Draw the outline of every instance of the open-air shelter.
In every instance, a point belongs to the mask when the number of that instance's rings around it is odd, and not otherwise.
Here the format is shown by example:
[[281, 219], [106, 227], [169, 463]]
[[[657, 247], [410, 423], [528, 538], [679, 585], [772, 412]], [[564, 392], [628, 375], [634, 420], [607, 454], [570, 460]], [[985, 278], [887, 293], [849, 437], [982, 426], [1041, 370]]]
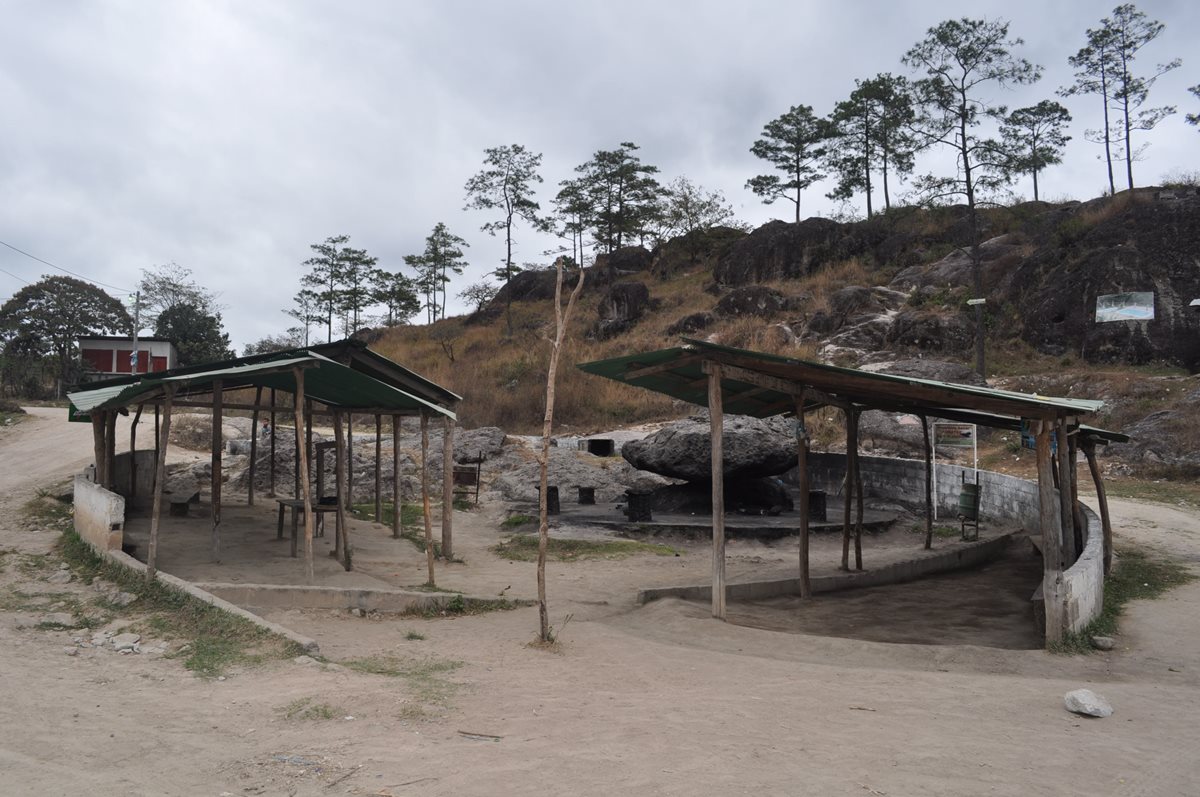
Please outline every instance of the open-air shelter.
[[[419, 417], [422, 437], [421, 485], [424, 513], [429, 523], [428, 434], [429, 418], [441, 418], [444, 426], [443, 469], [442, 555], [450, 558], [452, 549], [452, 496], [453, 432], [459, 396], [351, 340], [91, 383], [86, 389], [69, 394], [73, 413], [92, 422], [96, 462], [96, 482], [109, 489], [114, 489], [115, 420], [136, 407], [130, 441], [131, 453], [136, 447], [137, 422], [146, 406], [153, 406], [155, 417], [155, 470], [147, 567], [154, 574], [165, 481], [165, 459], [173, 409], [184, 407], [210, 409], [212, 417], [211, 546], [213, 561], [221, 561], [222, 419], [227, 410], [253, 413], [247, 503], [253, 506], [260, 414], [270, 416], [270, 494], [276, 495], [276, 416], [290, 411], [295, 423], [295, 467], [292, 499], [280, 499], [281, 511], [285, 502], [304, 516], [305, 571], [310, 582], [313, 576], [313, 540], [316, 506], [310, 479], [313, 417], [330, 418], [334, 432], [337, 526], [336, 553], [346, 570], [352, 569], [352, 552], [345, 515], [351, 500], [352, 434], [346, 435], [344, 423], [352, 430], [353, 415], [375, 417], [375, 520], [382, 520], [382, 489], [380, 470], [383, 417], [390, 417], [393, 436], [393, 535], [400, 536], [400, 436], [403, 417]], [[226, 393], [254, 390], [253, 401], [225, 401]], [[277, 401], [280, 393], [292, 396], [291, 407]]]
[[[928, 419], [932, 417], [1031, 433], [1036, 441], [1047, 640], [1060, 640], [1064, 631], [1063, 573], [1081, 553], [1082, 520], [1077, 506], [1076, 450], [1086, 453], [1099, 497], [1104, 538], [1104, 565], [1107, 572], [1111, 556], [1111, 533], [1103, 484], [1094, 458], [1095, 444], [1129, 439], [1123, 435], [1083, 425], [1080, 420], [1101, 408], [1101, 401], [1054, 397], [864, 371], [685, 339], [681, 346], [577, 365], [583, 371], [708, 407], [711, 425], [712, 491], [712, 616], [726, 618], [724, 486], [722, 442], [724, 412], [763, 418], [787, 414], [797, 418], [799, 577], [801, 598], [811, 597], [808, 550], [809, 486], [805, 413], [830, 405], [843, 411], [846, 421], [846, 487], [844, 495], [841, 569], [849, 570], [850, 543], [853, 538], [856, 569], [862, 569], [861, 542], [863, 495], [858, 463], [858, 418], [864, 410], [880, 410], [918, 415], [925, 433], [926, 549], [932, 545], [932, 474]], [[857, 497], [857, 523], [851, 523], [855, 493]], [[1052, 446], [1066, 455], [1052, 456]]]

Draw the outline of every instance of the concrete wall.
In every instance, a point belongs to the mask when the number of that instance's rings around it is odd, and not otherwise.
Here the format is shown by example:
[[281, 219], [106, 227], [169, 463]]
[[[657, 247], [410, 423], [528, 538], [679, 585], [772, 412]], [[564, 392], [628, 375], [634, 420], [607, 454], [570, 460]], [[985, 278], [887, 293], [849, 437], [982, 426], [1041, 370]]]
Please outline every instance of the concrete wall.
[[1074, 565], [1063, 572], [1060, 594], [1064, 604], [1064, 627], [1069, 631], [1080, 632], [1101, 613], [1104, 590], [1103, 553], [1103, 534], [1099, 518], [1091, 509], [1084, 506], [1083, 511], [1085, 522], [1085, 542], [1083, 552]]
[[[276, 585], [220, 583], [201, 583], [196, 586], [218, 597], [254, 611], [269, 611], [275, 609], [308, 608], [327, 609], [358, 609], [373, 611], [401, 613], [413, 611], [440, 610], [456, 595], [446, 593], [428, 593], [413, 591], [358, 588], [343, 588], [301, 585]], [[458, 596], [466, 599], [472, 596]]]
[[[152, 492], [156, 454], [153, 449], [135, 451], [132, 455], [128, 451], [114, 455], [114, 490], [125, 498], [127, 508], [138, 509], [149, 507], [153, 499]], [[130, 476], [131, 463], [135, 465], [136, 480], [131, 485]]]
[[91, 481], [85, 474], [75, 476], [74, 489], [74, 527], [79, 536], [101, 553], [121, 550], [125, 515], [125, 498], [107, 490]]

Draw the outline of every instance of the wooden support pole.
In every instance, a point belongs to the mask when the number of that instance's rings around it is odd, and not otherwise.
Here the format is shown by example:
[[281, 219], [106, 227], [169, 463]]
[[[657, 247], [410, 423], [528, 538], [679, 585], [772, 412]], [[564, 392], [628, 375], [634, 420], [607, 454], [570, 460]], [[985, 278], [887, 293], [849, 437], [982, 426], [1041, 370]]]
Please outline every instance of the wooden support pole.
[[[252, 416], [252, 422], [248, 487], [247, 488], [247, 506], [254, 506], [257, 453], [257, 445], [259, 434], [258, 422], [259, 418], [259, 412], [256, 408]], [[255, 405], [260, 405], [262, 396], [263, 387], [259, 385], [256, 389]]]
[[[333, 419], [335, 438], [335, 466], [336, 480], [339, 486], [345, 485], [346, 470], [346, 461], [348, 457], [348, 447], [342, 424], [342, 416], [341, 412], [335, 412]], [[345, 503], [339, 501], [337, 507], [337, 522], [339, 530], [335, 552], [340, 554], [340, 558], [344, 569], [348, 571], [352, 569], [352, 549], [349, 533]]]
[[1082, 555], [1084, 548], [1083, 530], [1084, 522], [1082, 511], [1078, 499], [1078, 436], [1071, 433], [1068, 437], [1069, 443], [1069, 469], [1070, 503], [1072, 518], [1071, 528], [1074, 540], [1074, 548], [1078, 555]]
[[443, 508], [441, 522], [442, 556], [445, 561], [450, 561], [453, 557], [453, 463], [455, 422], [450, 418], [444, 415], [443, 420], [444, 435], [443, 440]]
[[129, 492], [132, 499], [136, 494], [137, 475], [136, 446], [136, 436], [137, 428], [144, 405], [139, 403], [130, 427], [130, 445]]
[[269, 490], [268, 496], [274, 498], [276, 494], [276, 388], [270, 388], [270, 457]]
[[708, 376], [708, 406], [710, 415], [712, 512], [712, 617], [724, 620], [726, 616], [725, 519], [723, 464], [723, 419], [722, 368], [718, 363], [709, 363]]
[[[160, 441], [160, 409], [158, 404], [154, 404], [154, 449], [157, 453], [159, 449]], [[157, 489], [157, 466], [155, 472], [155, 479], [151, 489]]]
[[925, 479], [925, 539], [924, 548], [929, 551], [932, 547], [933, 529], [933, 506], [932, 483], [932, 447], [927, 416], [921, 414], [920, 418], [922, 425], [924, 445]]
[[[312, 463], [314, 457], [313, 436], [313, 400], [310, 398], [306, 398], [303, 403], [305, 410], [305, 432], [304, 436], [305, 444], [304, 456]], [[311, 467], [309, 473], [311, 485]]]
[[1042, 535], [1043, 571], [1043, 601], [1046, 624], [1046, 641], [1048, 645], [1062, 640], [1064, 631], [1064, 616], [1062, 603], [1060, 599], [1063, 564], [1061, 546], [1062, 538], [1059, 527], [1061, 517], [1058, 503], [1054, 498], [1053, 473], [1051, 462], [1050, 440], [1053, 433], [1052, 421], [1040, 421], [1036, 438], [1039, 498], [1039, 517]]
[[421, 416], [421, 485], [424, 528], [424, 537], [427, 561], [428, 575], [428, 585], [435, 586], [435, 580], [434, 561], [435, 557], [433, 545], [431, 512], [429, 491], [428, 462], [429, 437], [428, 432], [428, 417], [424, 412]]
[[1079, 553], [1076, 549], [1071, 504], [1070, 469], [1069, 463], [1070, 447], [1065, 419], [1059, 420], [1056, 425], [1058, 479], [1062, 537], [1062, 546], [1064, 566], [1068, 568], [1076, 561]]
[[93, 440], [95, 464], [95, 484], [104, 487], [104, 482], [106, 459], [106, 446], [104, 437], [105, 427], [105, 413], [100, 411], [92, 411], [90, 415], [93, 432]]
[[863, 567], [862, 550], [862, 539], [864, 508], [864, 500], [858, 441], [858, 429], [860, 413], [856, 408], [851, 414], [854, 432], [854, 443], [852, 451], [854, 482], [856, 497], [856, 513], [854, 539], [855, 569], [861, 571]]
[[339, 490], [345, 489], [344, 507], [348, 508], [352, 507], [354, 499], [353, 489], [354, 483], [353, 452], [354, 447], [353, 434], [353, 413], [346, 413], [347, 429], [345, 465], [345, 478], [339, 482]]
[[1106, 493], [1100, 469], [1096, 457], [1094, 442], [1084, 442], [1082, 446], [1096, 490], [1103, 534], [1103, 562], [1104, 572], [1107, 576], [1111, 569], [1112, 551], [1112, 529]]
[[149, 542], [147, 556], [147, 567], [146, 576], [148, 581], [154, 580], [157, 572], [156, 565], [163, 492], [165, 481], [165, 468], [171, 418], [174, 386], [168, 385], [165, 389], [163, 408], [162, 435], [158, 437], [155, 460], [155, 473]]
[[802, 599], [811, 598], [812, 593], [811, 589], [809, 539], [810, 483], [808, 468], [808, 437], [804, 415], [804, 392], [802, 388], [796, 399], [796, 431], [799, 497], [799, 564], [800, 594]]
[[392, 498], [393, 508], [392, 530], [393, 538], [400, 538], [402, 517], [400, 450], [401, 422], [399, 416], [392, 416], [393, 464]]
[[[309, 461], [306, 451], [305, 456], [299, 458], [297, 469], [297, 482], [303, 484], [305, 541], [305, 566], [306, 578], [310, 584], [314, 581], [314, 559], [313, 550], [314, 518], [311, 510], [312, 504], [311, 486], [309, 476]], [[304, 370], [296, 367], [293, 372], [296, 388], [294, 399], [295, 445], [297, 453], [300, 451], [304, 424], [302, 408], [304, 401]], [[275, 424], [272, 420], [272, 447], [274, 447]], [[274, 461], [272, 457], [272, 470], [274, 470]], [[274, 395], [271, 400], [274, 406]]]
[[221, 496], [222, 483], [223, 425], [223, 411], [222, 407], [223, 393], [222, 381], [218, 379], [213, 381], [212, 436], [211, 469], [211, 517], [212, 521], [211, 540], [212, 561], [219, 563], [221, 559], [220, 550]]
[[106, 414], [105, 433], [105, 442], [106, 446], [105, 457], [106, 461], [105, 472], [105, 488], [115, 490], [115, 450], [116, 424], [118, 413], [113, 409]]
[[304, 432], [303, 415], [304, 400], [297, 394], [293, 398], [295, 416], [298, 420], [295, 424], [295, 440], [293, 469], [294, 473], [294, 483], [292, 497], [299, 500], [301, 494], [301, 475], [300, 471], [301, 453], [305, 438]]
[[851, 535], [851, 521], [853, 486], [853, 464], [851, 455], [852, 445], [853, 425], [851, 420], [852, 410], [846, 408], [843, 412], [846, 428], [846, 436], [845, 472], [843, 487], [843, 520], [842, 549], [840, 569], [844, 571], [849, 571], [849, 555]]
[[376, 523], [382, 523], [382, 487], [381, 464], [382, 438], [382, 414], [375, 413], [375, 430], [376, 436], [375, 440], [374, 485], [374, 518]]

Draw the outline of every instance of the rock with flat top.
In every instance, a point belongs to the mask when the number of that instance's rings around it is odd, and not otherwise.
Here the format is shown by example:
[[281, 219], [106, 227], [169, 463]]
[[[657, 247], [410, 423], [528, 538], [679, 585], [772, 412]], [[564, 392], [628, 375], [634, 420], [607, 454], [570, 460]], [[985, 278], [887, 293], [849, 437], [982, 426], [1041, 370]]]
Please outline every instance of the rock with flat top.
[[1067, 693], [1064, 697], [1065, 708], [1070, 712], [1089, 717], [1104, 718], [1111, 716], [1114, 711], [1112, 707], [1105, 698], [1087, 689], [1078, 689]]
[[136, 651], [141, 638], [140, 635], [133, 633], [123, 633], [115, 636], [111, 640], [113, 648], [118, 652], [125, 651]]
[[1113, 638], [1105, 636], [1093, 636], [1090, 641], [1091, 644], [1094, 649], [1104, 651], [1110, 651], [1114, 649], [1115, 645], [1115, 641]]

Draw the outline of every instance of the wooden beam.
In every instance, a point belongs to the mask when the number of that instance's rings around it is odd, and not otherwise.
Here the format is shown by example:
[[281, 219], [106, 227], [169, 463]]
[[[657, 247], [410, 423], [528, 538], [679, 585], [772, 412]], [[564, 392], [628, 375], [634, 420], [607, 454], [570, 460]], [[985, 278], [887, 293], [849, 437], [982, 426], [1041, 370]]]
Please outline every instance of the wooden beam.
[[844, 571], [850, 571], [849, 557], [851, 534], [851, 522], [853, 486], [853, 465], [851, 457], [853, 429], [853, 425], [851, 421], [852, 409], [844, 409], [843, 413], [845, 421], [846, 433], [845, 471], [843, 489], [843, 505], [842, 552], [841, 556], [840, 569]]
[[[388, 415], [401, 415], [405, 417], [414, 417], [420, 414], [420, 410], [399, 410], [395, 408], [354, 407], [353, 412], [360, 414], [371, 414], [378, 413]], [[260, 411], [271, 411], [271, 405], [265, 404], [227, 402], [223, 404], [225, 410], [252, 412], [256, 409]], [[174, 408], [188, 408], [209, 409], [213, 406], [211, 401], [186, 400], [182, 399], [174, 401]], [[327, 406], [323, 409], [314, 409], [313, 414], [318, 417], [331, 417], [336, 412], [349, 412], [348, 407], [335, 408]], [[161, 397], [144, 399], [146, 404], [161, 405]], [[249, 384], [246, 389], [253, 386]]]
[[924, 548], [929, 551], [932, 547], [933, 531], [933, 502], [934, 498], [932, 492], [932, 445], [930, 437], [928, 418], [925, 414], [920, 416], [923, 431], [925, 476], [925, 537]]
[[1036, 450], [1038, 473], [1039, 503], [1039, 517], [1042, 537], [1043, 571], [1043, 597], [1047, 645], [1060, 642], [1064, 633], [1064, 616], [1062, 602], [1060, 598], [1063, 566], [1059, 525], [1060, 517], [1059, 507], [1054, 495], [1051, 461], [1050, 440], [1053, 433], [1053, 422], [1040, 420], [1036, 437]]
[[301, 404], [305, 408], [304, 425], [305, 425], [304, 434], [305, 445], [303, 453], [310, 463], [313, 461], [314, 451], [313, 440], [312, 399], [306, 398]]
[[[335, 466], [336, 479], [340, 489], [345, 488], [348, 471], [345, 463], [349, 455], [349, 443], [343, 432], [341, 413], [335, 413], [333, 420], [336, 447]], [[342, 565], [346, 571], [352, 570], [352, 550], [345, 501], [339, 501], [337, 505], [337, 522], [338, 526], [337, 547], [340, 551]]]
[[136, 496], [137, 473], [137, 463], [135, 454], [136, 450], [136, 437], [137, 427], [141, 417], [144, 405], [139, 403], [130, 427], [130, 449], [129, 488], [130, 498]]
[[804, 393], [803, 388], [796, 398], [795, 409], [797, 426], [796, 430], [799, 497], [799, 566], [800, 594], [802, 599], [812, 598], [810, 571], [810, 561], [809, 540], [810, 482], [808, 468], [808, 437], [804, 415]]
[[1079, 553], [1076, 549], [1073, 528], [1073, 519], [1071, 503], [1070, 468], [1069, 460], [1070, 450], [1066, 422], [1060, 419], [1056, 425], [1058, 478], [1064, 565], [1069, 568], [1076, 560]]
[[163, 409], [163, 418], [162, 433], [156, 446], [155, 473], [149, 541], [148, 548], [146, 577], [149, 582], [155, 579], [157, 570], [156, 566], [162, 502], [165, 480], [165, 469], [172, 411], [171, 401], [174, 387], [168, 384]]
[[453, 534], [453, 463], [455, 423], [448, 417], [443, 416], [444, 435], [443, 440], [443, 482], [442, 497], [443, 503], [441, 525], [442, 548], [441, 553], [444, 560], [448, 562], [453, 558], [452, 548]]
[[853, 429], [853, 446], [850, 452], [853, 465], [854, 485], [856, 496], [856, 511], [854, 537], [855, 569], [861, 571], [863, 567], [862, 548], [862, 540], [864, 501], [859, 454], [859, 437], [858, 430], [860, 413], [857, 409], [852, 411], [850, 416]]
[[400, 447], [401, 429], [401, 424], [399, 416], [393, 416], [391, 420], [392, 424], [393, 454], [393, 467], [392, 498], [393, 508], [392, 531], [393, 538], [400, 538], [402, 530], [401, 461]]
[[[154, 407], [155, 417], [154, 421], [155, 451], [157, 452], [159, 448], [160, 432], [160, 410], [159, 405], [155, 404]], [[155, 481], [155, 486], [157, 486], [157, 481]]]
[[630, 363], [622, 379], [627, 381], [657, 374], [688, 366], [701, 360], [702, 356], [698, 354], [680, 357], [672, 361], [651, 366], [644, 366], [638, 363]]
[[375, 435], [374, 488], [374, 519], [376, 523], [382, 523], [382, 492], [381, 461], [382, 439], [382, 415], [375, 413]]
[[1085, 441], [1082, 447], [1089, 466], [1097, 494], [1097, 501], [1102, 525], [1103, 539], [1103, 562], [1104, 572], [1107, 576], [1111, 569], [1112, 549], [1112, 529], [1106, 493], [1101, 472], [1096, 459], [1095, 446], [1094, 441]]
[[428, 576], [427, 585], [435, 586], [435, 578], [434, 561], [435, 555], [433, 546], [431, 513], [429, 489], [428, 464], [429, 437], [428, 432], [428, 416], [423, 414], [421, 418], [421, 484], [424, 530], [424, 539], [426, 552]]
[[104, 487], [104, 482], [106, 459], [106, 447], [104, 434], [105, 426], [105, 412], [93, 411], [90, 415], [93, 432], [93, 440], [95, 464], [95, 484]]
[[221, 380], [214, 380], [213, 385], [211, 474], [211, 550], [212, 562], [221, 562], [220, 543], [221, 505], [222, 476], [223, 432], [222, 384]]
[[270, 388], [270, 404], [269, 408], [270, 416], [270, 459], [269, 490], [268, 497], [275, 497], [276, 493], [276, 392], [275, 388]]
[[723, 454], [722, 367], [718, 364], [705, 362], [709, 380], [708, 403], [710, 417], [711, 447], [711, 490], [712, 512], [712, 617], [726, 620], [725, 524]]
[[118, 412], [114, 410], [106, 413], [105, 434], [105, 443], [106, 447], [105, 454], [106, 465], [105, 472], [105, 487], [110, 490], [115, 490], [115, 439], [116, 423]]
[[354, 479], [353, 444], [353, 412], [346, 412], [347, 428], [345, 470], [345, 480], [340, 482], [339, 490], [345, 489], [345, 499], [343, 503], [347, 509], [352, 508], [354, 499], [353, 488]]
[[[306, 451], [304, 456], [298, 458], [297, 481], [303, 484], [305, 544], [305, 567], [306, 579], [311, 585], [314, 581], [314, 559], [313, 546], [314, 518], [311, 510], [312, 504], [311, 486], [309, 475], [309, 460]], [[303, 415], [304, 395], [304, 371], [297, 367], [294, 372], [296, 387], [294, 398], [295, 446], [298, 453], [301, 449], [305, 424]], [[272, 440], [274, 444], [274, 424], [272, 423]]]
[[[849, 405], [848, 401], [812, 387], [749, 369], [721, 363], [723, 379], [745, 383], [763, 389], [781, 393], [793, 397], [799, 394], [802, 388], [804, 393], [808, 398], [843, 409]], [[703, 367], [707, 373], [712, 361], [706, 361]]]
[[1069, 449], [1069, 472], [1070, 504], [1072, 520], [1071, 527], [1074, 543], [1074, 549], [1081, 557], [1085, 545], [1083, 537], [1083, 517], [1078, 498], [1078, 436], [1072, 432], [1068, 435]]
[[[260, 410], [254, 409], [252, 417], [251, 442], [250, 451], [249, 477], [247, 491], [247, 506], [254, 506], [255, 490], [255, 483], [257, 456], [257, 443], [259, 435], [258, 421]], [[256, 392], [255, 406], [261, 405], [263, 386], [257, 386]]]

